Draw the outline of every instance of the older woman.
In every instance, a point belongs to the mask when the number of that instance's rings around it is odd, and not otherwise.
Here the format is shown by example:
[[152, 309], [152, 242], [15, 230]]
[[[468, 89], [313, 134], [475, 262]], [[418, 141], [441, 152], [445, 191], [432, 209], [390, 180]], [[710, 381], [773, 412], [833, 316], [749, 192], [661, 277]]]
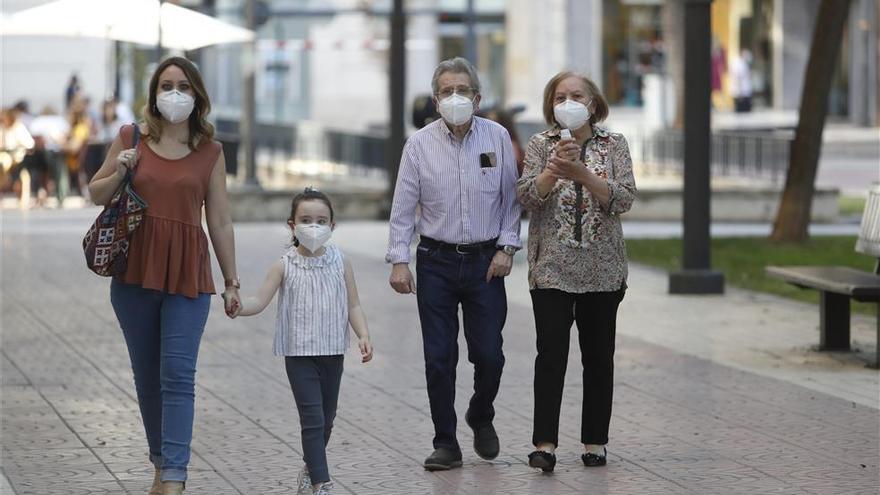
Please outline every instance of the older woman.
[[629, 149], [625, 138], [597, 126], [608, 114], [607, 103], [595, 84], [587, 77], [571, 72], [560, 72], [549, 81], [544, 91], [543, 114], [550, 129], [532, 137], [527, 148], [523, 174], [518, 183], [518, 196], [523, 206], [531, 212], [528, 245], [529, 281], [537, 334], [537, 357], [535, 362], [533, 443], [536, 450], [529, 455], [529, 465], [550, 473], [555, 465], [559, 418], [572, 322], [577, 324], [583, 365], [583, 394], [581, 440], [585, 450], [582, 459], [586, 466], [605, 466], [612, 398], [616, 314], [626, 288], [627, 260], [619, 215], [630, 209], [636, 192]]

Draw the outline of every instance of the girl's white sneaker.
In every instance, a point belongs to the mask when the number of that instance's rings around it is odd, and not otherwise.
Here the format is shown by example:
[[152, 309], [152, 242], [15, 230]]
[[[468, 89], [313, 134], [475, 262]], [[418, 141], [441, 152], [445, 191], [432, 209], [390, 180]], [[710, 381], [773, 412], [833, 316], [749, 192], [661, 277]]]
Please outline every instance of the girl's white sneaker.
[[314, 495], [330, 495], [331, 491], [330, 491], [333, 487], [333, 486], [332, 482], [324, 482], [318, 490], [314, 492]]
[[312, 495], [312, 485], [309, 472], [307, 466], [304, 465], [302, 469], [299, 471], [297, 479], [297, 495]]

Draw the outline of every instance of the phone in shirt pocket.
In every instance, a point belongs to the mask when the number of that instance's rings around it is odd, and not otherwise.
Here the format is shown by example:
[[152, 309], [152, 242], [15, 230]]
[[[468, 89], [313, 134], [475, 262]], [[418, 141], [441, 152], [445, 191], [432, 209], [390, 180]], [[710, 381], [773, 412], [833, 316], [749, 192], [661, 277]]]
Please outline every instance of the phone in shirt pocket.
[[479, 155], [481, 178], [481, 188], [484, 193], [496, 194], [500, 189], [500, 175], [501, 169], [497, 165], [497, 160], [495, 152], [484, 152]]
[[495, 152], [484, 152], [479, 155], [480, 167], [481, 169], [494, 168], [497, 166], [497, 161]]

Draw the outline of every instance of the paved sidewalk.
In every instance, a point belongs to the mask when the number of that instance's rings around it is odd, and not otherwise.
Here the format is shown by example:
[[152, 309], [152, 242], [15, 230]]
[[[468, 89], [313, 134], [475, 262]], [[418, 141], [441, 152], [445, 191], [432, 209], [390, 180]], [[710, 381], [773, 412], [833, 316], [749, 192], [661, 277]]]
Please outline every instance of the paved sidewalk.
[[[808, 350], [817, 340], [815, 306], [734, 290], [725, 296], [675, 297], [665, 295], [665, 274], [633, 266], [619, 327], [615, 402], [608, 467], [587, 470], [579, 462], [578, 439], [581, 396], [577, 348], [572, 347], [561, 426], [560, 465], [551, 477], [526, 467], [532, 407], [533, 324], [521, 257], [507, 285], [511, 308], [505, 332], [506, 368], [497, 404], [497, 423], [503, 454], [493, 462], [482, 461], [466, 447], [464, 468], [447, 473], [426, 473], [419, 464], [429, 452], [432, 432], [425, 390], [420, 336], [414, 298], [394, 295], [387, 285], [388, 268], [382, 263], [386, 225], [379, 223], [342, 223], [334, 237], [352, 259], [376, 344], [376, 359], [363, 366], [350, 353], [329, 458], [338, 493], [373, 494], [724, 494], [729, 493], [876, 494], [880, 478], [880, 419], [877, 371], [863, 368], [864, 354], [822, 355]], [[93, 209], [64, 211], [1, 212], [2, 378], [0, 389], [2, 469], [15, 494], [144, 494], [151, 478], [126, 350], [109, 304], [107, 281], [87, 272], [78, 243], [94, 213]], [[193, 457], [187, 494], [255, 494], [292, 493], [301, 452], [296, 414], [281, 360], [270, 355], [275, 305], [257, 317], [228, 321], [216, 299], [200, 352]], [[236, 226], [240, 273], [246, 293], [259, 285], [267, 267], [281, 254], [287, 236], [282, 222]], [[460, 418], [470, 393], [472, 370], [462, 347], [458, 385]], [[871, 349], [871, 318], [854, 319], [854, 338], [859, 348]], [[465, 448], [473, 438], [464, 424], [458, 435]]]

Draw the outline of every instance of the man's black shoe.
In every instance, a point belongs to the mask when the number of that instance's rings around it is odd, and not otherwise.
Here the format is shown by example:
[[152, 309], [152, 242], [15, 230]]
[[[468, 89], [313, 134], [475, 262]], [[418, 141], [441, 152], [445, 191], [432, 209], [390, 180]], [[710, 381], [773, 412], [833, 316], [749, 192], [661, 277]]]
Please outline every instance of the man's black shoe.
[[447, 470], [460, 467], [462, 466], [462, 456], [460, 451], [454, 451], [450, 449], [441, 447], [436, 449], [424, 462], [424, 468], [429, 471]]
[[492, 423], [479, 427], [474, 427], [470, 425], [467, 413], [465, 420], [472, 429], [474, 433], [474, 449], [478, 456], [484, 459], [489, 460], [495, 459], [498, 455], [500, 450], [499, 441], [497, 434]]

